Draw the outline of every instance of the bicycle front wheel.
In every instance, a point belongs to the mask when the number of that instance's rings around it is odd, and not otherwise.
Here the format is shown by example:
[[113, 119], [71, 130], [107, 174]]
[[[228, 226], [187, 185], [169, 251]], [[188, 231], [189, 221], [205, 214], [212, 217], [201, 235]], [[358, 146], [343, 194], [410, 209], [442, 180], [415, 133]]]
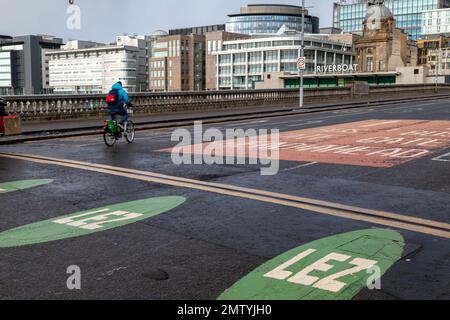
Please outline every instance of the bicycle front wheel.
[[132, 121], [128, 121], [127, 125], [126, 123], [125, 133], [124, 133], [126, 141], [129, 143], [133, 143], [135, 138], [135, 130], [134, 125]]
[[117, 140], [114, 136], [106, 132], [105, 131], [103, 138], [104, 136], [104, 141], [107, 147], [113, 147], [115, 144]]

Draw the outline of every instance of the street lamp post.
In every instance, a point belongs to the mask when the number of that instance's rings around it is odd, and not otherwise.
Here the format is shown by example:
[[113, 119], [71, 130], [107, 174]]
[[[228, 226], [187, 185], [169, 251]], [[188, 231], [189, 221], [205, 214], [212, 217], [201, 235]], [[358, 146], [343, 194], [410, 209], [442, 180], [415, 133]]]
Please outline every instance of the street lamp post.
[[[298, 111], [304, 108], [304, 71], [303, 69], [299, 67], [299, 77], [300, 79], [299, 84], [300, 82], [299, 89], [299, 109], [295, 108], [294, 111]], [[304, 48], [305, 28], [305, 0], [302, 0], [302, 14], [301, 35], [301, 42], [300, 53], [300, 57], [304, 57]]]
[[442, 52], [439, 49], [438, 52], [435, 70], [435, 91], [437, 94], [438, 90], [438, 80], [439, 74], [440, 62], [441, 64], [440, 60]]
[[[301, 57], [304, 57], [304, 46], [305, 26], [305, 0], [302, 0], [302, 18], [301, 39], [301, 46], [300, 53]], [[303, 110], [304, 104], [304, 70], [300, 68], [300, 97], [299, 108]]]

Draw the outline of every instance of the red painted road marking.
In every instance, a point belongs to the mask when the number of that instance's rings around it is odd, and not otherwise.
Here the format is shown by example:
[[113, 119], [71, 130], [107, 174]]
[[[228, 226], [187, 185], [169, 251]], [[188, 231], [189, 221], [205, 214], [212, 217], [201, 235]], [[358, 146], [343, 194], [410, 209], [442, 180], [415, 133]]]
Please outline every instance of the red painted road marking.
[[[450, 121], [406, 120], [370, 120], [364, 121], [280, 133], [279, 160], [306, 162], [313, 162], [387, 168], [395, 166], [430, 155], [436, 151], [450, 147]], [[200, 154], [206, 150], [214, 150], [215, 156], [231, 156], [241, 158], [257, 155], [259, 150], [264, 150], [264, 147], [257, 139], [241, 138], [235, 140], [227, 140], [223, 148], [224, 141], [189, 146], [176, 150], [193, 154]], [[259, 141], [271, 141], [270, 137], [259, 136]], [[162, 152], [172, 152], [174, 149], [163, 149]], [[265, 158], [263, 154], [268, 154], [263, 151], [259, 158]]]

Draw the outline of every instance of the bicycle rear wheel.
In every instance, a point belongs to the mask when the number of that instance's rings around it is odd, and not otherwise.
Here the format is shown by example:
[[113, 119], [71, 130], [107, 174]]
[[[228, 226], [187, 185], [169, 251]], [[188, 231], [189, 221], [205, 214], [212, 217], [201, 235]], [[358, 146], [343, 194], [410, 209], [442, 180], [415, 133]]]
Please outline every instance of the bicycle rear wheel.
[[103, 138], [104, 136], [104, 141], [107, 147], [113, 147], [117, 141], [117, 140], [114, 136], [109, 133], [105, 132]]
[[132, 121], [128, 121], [126, 125], [125, 131], [124, 136], [125, 134], [125, 138], [128, 143], [133, 143], [135, 138], [135, 130], [134, 125]]

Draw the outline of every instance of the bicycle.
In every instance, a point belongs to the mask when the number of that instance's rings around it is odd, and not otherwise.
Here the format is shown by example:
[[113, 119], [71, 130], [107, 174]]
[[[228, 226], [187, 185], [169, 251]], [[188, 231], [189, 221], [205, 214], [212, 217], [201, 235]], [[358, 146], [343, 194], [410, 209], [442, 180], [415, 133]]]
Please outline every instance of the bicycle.
[[[128, 120], [124, 125], [123, 132], [121, 129], [117, 121], [118, 120], [105, 120], [104, 123], [104, 131], [103, 138], [104, 136], [104, 141], [107, 147], [113, 147], [116, 143], [118, 141], [124, 137], [129, 144], [133, 143], [135, 138], [135, 131], [134, 124], [132, 120]], [[133, 110], [129, 108], [127, 111], [129, 116], [133, 116]], [[114, 119], [117, 115], [117, 113], [113, 113]]]

